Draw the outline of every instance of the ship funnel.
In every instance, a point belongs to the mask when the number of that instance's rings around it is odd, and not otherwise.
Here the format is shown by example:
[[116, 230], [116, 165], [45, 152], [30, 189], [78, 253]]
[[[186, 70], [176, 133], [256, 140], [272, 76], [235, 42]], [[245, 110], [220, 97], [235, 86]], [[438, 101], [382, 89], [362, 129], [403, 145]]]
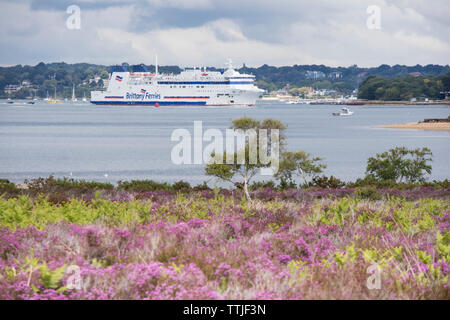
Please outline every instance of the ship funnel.
[[115, 72], [129, 72], [124, 68], [126, 67], [122, 66], [114, 65], [116, 66], [111, 66], [110, 72], [111, 74]]
[[132, 67], [132, 71], [133, 73], [142, 72], [149, 72], [149, 71], [146, 67], [146, 66], [142, 64], [140, 65], [133, 65]]

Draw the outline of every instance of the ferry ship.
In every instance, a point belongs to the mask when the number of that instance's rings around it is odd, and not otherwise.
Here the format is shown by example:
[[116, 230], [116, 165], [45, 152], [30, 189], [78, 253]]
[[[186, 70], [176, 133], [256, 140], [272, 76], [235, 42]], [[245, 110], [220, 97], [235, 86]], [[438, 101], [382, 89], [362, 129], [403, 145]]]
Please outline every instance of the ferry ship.
[[91, 103], [105, 105], [142, 105], [165, 106], [196, 105], [238, 105], [253, 106], [258, 98], [264, 91], [254, 85], [255, 76], [247, 74], [242, 74], [234, 69], [229, 59], [228, 67], [223, 73], [215, 71], [209, 71], [205, 68], [196, 68], [186, 69], [179, 74], [158, 74], [158, 65], [155, 63], [155, 73], [151, 73], [144, 65], [134, 65], [130, 73], [124, 66], [112, 66], [107, 91], [91, 91]]

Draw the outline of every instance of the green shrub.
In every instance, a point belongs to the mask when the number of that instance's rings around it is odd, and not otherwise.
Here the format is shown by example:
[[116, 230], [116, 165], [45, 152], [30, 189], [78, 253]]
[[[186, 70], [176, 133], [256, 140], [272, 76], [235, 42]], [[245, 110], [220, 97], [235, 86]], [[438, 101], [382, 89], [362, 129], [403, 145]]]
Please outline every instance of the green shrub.
[[189, 183], [182, 180], [181, 180], [172, 184], [172, 189], [176, 191], [178, 191], [187, 192], [191, 190], [191, 187]]
[[205, 181], [201, 184], [197, 185], [192, 188], [193, 191], [202, 191], [213, 190], [208, 186], [206, 181]]
[[353, 182], [350, 182], [345, 185], [349, 188], [353, 188], [368, 187], [373, 186], [379, 188], [393, 189], [406, 190], [410, 190], [418, 187], [425, 186], [431, 186], [437, 189], [446, 189], [450, 187], [450, 180], [447, 179], [439, 181], [434, 179], [432, 182], [415, 182], [417, 183], [409, 182], [410, 183], [404, 182], [397, 182], [393, 180], [380, 181], [368, 176], [364, 177], [366, 178], [360, 178]]
[[294, 181], [290, 180], [286, 181], [288, 180], [282, 178], [281, 180], [280, 178], [280, 184], [278, 185], [278, 189], [282, 190], [291, 189], [296, 189], [297, 187], [297, 186]]
[[337, 189], [341, 188], [345, 186], [345, 183], [339, 179], [333, 176], [328, 177], [326, 176], [317, 176], [312, 179], [312, 181], [308, 183], [308, 187], [316, 187], [333, 189]]
[[111, 226], [118, 226], [132, 225], [138, 223], [145, 223], [149, 221], [149, 215], [152, 205], [151, 203], [137, 201], [110, 201], [98, 199], [87, 202], [75, 199], [65, 199], [64, 196], [57, 195], [52, 198], [40, 196], [36, 198], [31, 197], [27, 195], [21, 195], [17, 198], [5, 199], [0, 196], [0, 226], [6, 226], [14, 230], [17, 228], [24, 228], [31, 225], [43, 230], [48, 224], [52, 224], [60, 221], [64, 221], [81, 225], [102, 222]]
[[123, 190], [143, 192], [148, 191], [167, 191], [171, 190], [171, 188], [170, 184], [166, 183], [167, 182], [162, 183], [151, 180], [133, 180], [131, 181], [119, 181], [118, 183], [118, 187], [116, 187], [120, 190]]
[[355, 190], [355, 194], [360, 197], [364, 199], [373, 200], [380, 200], [383, 198], [382, 194], [381, 194], [377, 192], [377, 188], [374, 186], [367, 186], [363, 187], [357, 188]]
[[[351, 188], [372, 187], [383, 188], [391, 188], [402, 189], [401, 186], [409, 185], [410, 184], [398, 183], [396, 181], [392, 180], [379, 181], [372, 177], [368, 176], [367, 176], [363, 178], [359, 178], [354, 182], [350, 182], [345, 185], [349, 188]], [[411, 184], [411, 185], [413, 185], [417, 186], [417, 184]]]
[[19, 189], [17, 188], [15, 184], [6, 179], [0, 179], [0, 195], [5, 193], [8, 194], [15, 194], [19, 193]]
[[45, 193], [58, 192], [69, 191], [74, 190], [82, 192], [97, 190], [109, 190], [114, 189], [114, 185], [110, 183], [90, 181], [70, 179], [65, 177], [61, 179], [60, 178], [56, 179], [52, 176], [47, 177], [49, 178], [38, 178], [24, 181], [27, 185], [30, 192], [35, 194], [40, 193]]
[[405, 147], [396, 147], [386, 152], [380, 153], [374, 157], [370, 157], [367, 161], [366, 175], [381, 181], [394, 180], [400, 182], [425, 182], [425, 176], [431, 174], [432, 168], [431, 163], [433, 154], [430, 149], [425, 147], [425, 148], [408, 149]]
[[56, 182], [59, 187], [61, 187], [65, 189], [72, 189], [93, 190], [110, 190], [114, 189], [114, 185], [110, 183], [93, 181], [77, 180], [64, 178], [62, 179], [57, 179]]
[[275, 184], [273, 180], [272, 182], [271, 180], [269, 181], [261, 181], [253, 182], [250, 187], [250, 189], [267, 188], [275, 188]]
[[434, 180], [431, 182], [427, 182], [422, 185], [428, 186], [432, 186], [436, 189], [445, 189], [450, 188], [450, 181], [449, 179], [445, 179], [440, 181]]

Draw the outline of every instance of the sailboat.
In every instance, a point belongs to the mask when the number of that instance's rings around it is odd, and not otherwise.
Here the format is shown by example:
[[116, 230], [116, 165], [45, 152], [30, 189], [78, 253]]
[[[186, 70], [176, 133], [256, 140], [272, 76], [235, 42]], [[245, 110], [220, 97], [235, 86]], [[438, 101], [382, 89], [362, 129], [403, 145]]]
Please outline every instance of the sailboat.
[[32, 94], [31, 99], [31, 101], [27, 101], [27, 104], [35, 104], [34, 97], [34, 91], [32, 91], [31, 94]]
[[8, 93], [7, 103], [9, 104], [13, 104], [15, 102], [11, 99], [10, 94], [11, 93]]
[[84, 91], [82, 101], [84, 102], [88, 101], [87, 100], [85, 96], [85, 93]]
[[75, 95], [75, 87], [73, 83], [72, 99], [73, 102], [76, 102], [77, 100], [76, 96]]
[[51, 99], [47, 101], [47, 104], [62, 104], [62, 102], [56, 99], [56, 84], [55, 86], [55, 90], [54, 99]]

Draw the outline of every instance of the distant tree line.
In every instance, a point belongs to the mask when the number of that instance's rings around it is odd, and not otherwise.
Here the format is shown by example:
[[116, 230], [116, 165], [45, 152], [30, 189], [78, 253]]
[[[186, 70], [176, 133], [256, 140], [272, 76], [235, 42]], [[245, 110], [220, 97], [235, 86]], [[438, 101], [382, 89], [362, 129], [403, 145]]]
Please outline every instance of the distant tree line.
[[[330, 89], [342, 93], [350, 93], [356, 88], [367, 78], [372, 76], [388, 78], [400, 78], [407, 77], [412, 74], [426, 77], [435, 76], [440, 76], [450, 73], [450, 67], [437, 65], [396, 66], [383, 65], [372, 68], [361, 68], [355, 65], [348, 67], [329, 67], [322, 65], [300, 65], [276, 67], [264, 65], [257, 68], [241, 67], [237, 71], [254, 74], [256, 78], [256, 85], [268, 91], [274, 91], [286, 87], [312, 87], [316, 89]], [[52, 63], [46, 64], [42, 62], [35, 66], [19, 65], [8, 67], [0, 67], [0, 96], [5, 97], [4, 89], [6, 85], [19, 85], [25, 80], [30, 81], [32, 85], [14, 93], [13, 98], [22, 98], [30, 96], [46, 97], [47, 92], [53, 96], [55, 88], [59, 97], [70, 97], [72, 93], [72, 86], [76, 85], [76, 97], [89, 96], [90, 91], [103, 87], [103, 80], [108, 78], [109, 66], [84, 63], [69, 64], [65, 63]], [[177, 66], [159, 66], [159, 72], [178, 74], [183, 70]], [[93, 79], [97, 75], [102, 81], [93, 82], [89, 83], [89, 79]], [[154, 65], [146, 65], [150, 72], [156, 71]], [[318, 76], [308, 77], [308, 72], [316, 72]], [[430, 89], [430, 97], [436, 95], [436, 90]], [[207, 69], [214, 71], [221, 71], [225, 70], [212, 67]], [[389, 94], [395, 95], [395, 90]], [[121, 65], [128, 66], [127, 62]]]
[[[21, 85], [23, 81], [29, 81], [32, 85], [24, 87], [20, 90], [11, 94], [11, 98], [24, 98], [33, 96], [44, 98], [48, 95], [53, 97], [56, 86], [56, 91], [58, 98], [64, 97], [67, 98], [72, 96], [72, 87], [75, 86], [76, 90], [76, 96], [79, 98], [84, 96], [89, 97], [90, 91], [102, 89], [104, 84], [103, 80], [109, 79], [109, 66], [98, 65], [85, 63], [70, 64], [64, 63], [54, 63], [46, 64], [42, 62], [35, 66], [19, 65], [8, 67], [0, 67], [0, 97], [4, 98], [8, 96], [4, 91], [5, 86], [10, 85]], [[182, 70], [176, 66], [164, 66], [159, 68], [159, 72], [178, 73]], [[149, 71], [154, 72], [156, 67], [148, 65]], [[99, 81], [89, 81], [96, 77], [100, 77]], [[128, 63], [122, 64], [128, 68]]]
[[[322, 89], [335, 90], [338, 92], [348, 94], [358, 87], [368, 76], [375, 76], [388, 78], [401, 77], [405, 77], [411, 74], [426, 76], [438, 76], [450, 73], [450, 66], [431, 65], [421, 66], [422, 65], [410, 66], [397, 65], [391, 66], [383, 64], [378, 67], [366, 68], [362, 68], [355, 65], [348, 67], [330, 67], [322, 65], [300, 65], [277, 67], [265, 65], [257, 68], [251, 68], [243, 67], [237, 71], [241, 71], [254, 74], [256, 76], [257, 84], [260, 88], [270, 91], [278, 90], [286, 86], [295, 87], [312, 87], [315, 89]], [[308, 80], [307, 71], [315, 71], [323, 73], [322, 77]], [[339, 77], [330, 77], [334, 74], [339, 74]]]
[[411, 76], [400, 78], [385, 78], [374, 76], [369, 77], [360, 85], [358, 93], [358, 98], [362, 99], [392, 101], [409, 100], [413, 98], [420, 98], [439, 99], [443, 98], [442, 92], [446, 92], [450, 91], [450, 73], [440, 76], [415, 77]]

